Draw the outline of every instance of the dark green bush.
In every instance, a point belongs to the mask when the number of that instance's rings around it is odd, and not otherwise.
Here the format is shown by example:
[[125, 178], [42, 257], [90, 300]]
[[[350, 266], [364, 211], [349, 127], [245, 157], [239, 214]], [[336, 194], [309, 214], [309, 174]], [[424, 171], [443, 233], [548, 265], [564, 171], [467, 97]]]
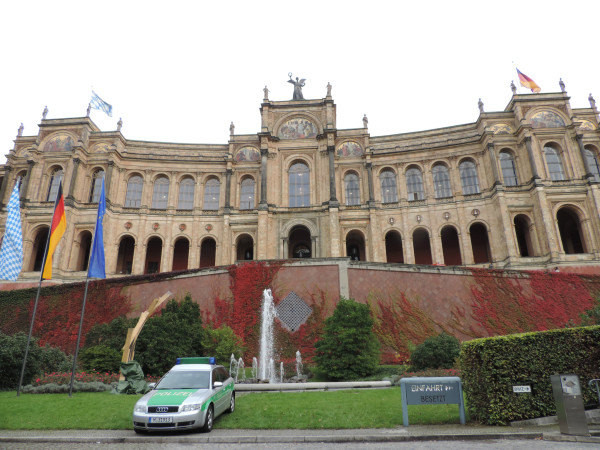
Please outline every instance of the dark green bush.
[[315, 360], [319, 372], [324, 373], [329, 380], [351, 380], [371, 375], [377, 370], [379, 363], [379, 343], [373, 331], [373, 320], [369, 306], [352, 300], [342, 299], [337, 305], [333, 315], [326, 319], [324, 333], [321, 339], [315, 344], [316, 352]]
[[[598, 400], [595, 391], [588, 387], [588, 380], [600, 377], [600, 326], [591, 326], [512, 335], [481, 339], [464, 342], [461, 349], [460, 364], [464, 389], [471, 416], [480, 421], [491, 425], [506, 424], [512, 421], [548, 416], [556, 414], [555, 403], [552, 392], [550, 376], [554, 374], [578, 374], [583, 392], [585, 405], [596, 404]], [[533, 393], [521, 394], [513, 393], [512, 385], [530, 385]]]
[[[27, 335], [24, 333], [20, 333], [10, 336], [0, 332], [0, 389], [4, 390], [17, 388], [22, 368], [27, 340]], [[28, 356], [23, 379], [23, 385], [31, 383], [34, 377], [39, 374], [42, 366], [42, 351], [38, 345], [36, 340], [32, 338], [29, 349]]]
[[84, 348], [102, 345], [109, 347], [117, 351], [121, 352], [126, 340], [127, 333], [127, 329], [135, 327], [138, 320], [137, 318], [128, 319], [124, 315], [113, 320], [109, 323], [94, 325], [86, 335]]
[[233, 353], [238, 360], [243, 354], [243, 349], [241, 340], [230, 327], [224, 326], [214, 329], [208, 326], [204, 328], [205, 336], [204, 343], [203, 341], [204, 352], [206, 356], [214, 356], [219, 364], [221, 364], [227, 367], [229, 364], [230, 358]]
[[67, 355], [59, 348], [47, 345], [41, 348], [40, 359], [40, 374], [55, 372], [69, 372], [72, 370], [73, 356]]
[[82, 350], [78, 356], [84, 370], [88, 371], [109, 372], [114, 373], [119, 371], [122, 354], [118, 351], [105, 345], [96, 345], [98, 346], [89, 347]]
[[169, 301], [161, 313], [148, 319], [137, 340], [134, 359], [141, 364], [144, 374], [156, 376], [161, 376], [174, 365], [177, 357], [196, 356], [203, 356], [203, 350], [204, 332], [199, 305], [192, 301], [191, 297], [188, 293], [183, 301], [179, 302], [175, 300]]
[[443, 332], [437, 336], [434, 336], [427, 339], [421, 344], [417, 346], [411, 355], [411, 371], [417, 371], [431, 369], [449, 369], [453, 367], [456, 359], [460, 353], [460, 342], [454, 337]]

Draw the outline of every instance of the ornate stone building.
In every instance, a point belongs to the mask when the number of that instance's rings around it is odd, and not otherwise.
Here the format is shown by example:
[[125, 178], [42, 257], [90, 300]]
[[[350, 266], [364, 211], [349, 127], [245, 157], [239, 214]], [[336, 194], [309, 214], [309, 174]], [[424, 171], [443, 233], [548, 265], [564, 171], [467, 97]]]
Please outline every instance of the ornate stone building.
[[120, 131], [100, 131], [89, 117], [41, 120], [38, 136], [18, 136], [0, 171], [0, 235], [5, 231], [6, 205], [15, 182], [21, 183], [24, 253], [23, 280], [38, 278], [59, 180], [63, 182], [68, 227], [54, 259], [54, 278], [81, 280], [88, 261], [102, 176], [106, 182], [107, 210], [103, 224], [107, 275], [138, 274], [231, 264], [237, 260], [344, 257], [375, 262], [544, 269], [560, 267], [593, 271], [600, 266], [600, 187], [598, 112], [590, 95], [590, 108], [572, 109], [563, 86], [560, 93], [513, 95], [503, 112], [484, 112], [482, 102], [477, 122], [438, 129], [384, 136], [370, 136], [366, 116], [363, 129], [337, 129], [335, 104], [329, 88], [325, 99], [274, 101], [265, 98], [260, 106], [261, 129], [250, 135], [235, 134], [232, 123], [230, 141], [221, 145], [160, 143], [127, 140]]

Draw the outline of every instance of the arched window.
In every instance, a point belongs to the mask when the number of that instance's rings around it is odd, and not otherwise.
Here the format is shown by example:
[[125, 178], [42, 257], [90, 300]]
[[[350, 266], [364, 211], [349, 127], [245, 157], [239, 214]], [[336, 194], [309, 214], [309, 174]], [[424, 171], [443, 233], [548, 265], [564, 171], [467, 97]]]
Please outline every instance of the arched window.
[[310, 198], [309, 196], [310, 192], [309, 169], [307, 165], [301, 162], [291, 165], [289, 172], [289, 207], [302, 207], [309, 206], [310, 202]]
[[518, 181], [515, 164], [513, 156], [510, 152], [506, 151], [501, 151], [499, 155], [500, 165], [505, 186], [518, 186]]
[[407, 188], [408, 196], [408, 201], [416, 201], [424, 199], [424, 190], [422, 174], [419, 168], [413, 167], [406, 171]]
[[398, 201], [396, 178], [395, 173], [391, 170], [387, 169], [380, 172], [380, 178], [382, 198], [382, 203], [393, 203]]
[[255, 205], [255, 182], [253, 178], [248, 177], [243, 179], [241, 183], [240, 194], [240, 210], [247, 210], [254, 209]]
[[593, 176], [595, 181], [600, 181], [600, 167], [598, 163], [598, 160], [596, 156], [596, 152], [593, 151], [591, 147], [585, 147], [584, 152], [588, 165], [590, 171]]
[[169, 182], [168, 178], [162, 176], [155, 179], [153, 190], [152, 209], [166, 209], [168, 202], [169, 186]]
[[360, 205], [360, 194], [359, 179], [357, 174], [353, 173], [349, 173], [344, 176], [345, 194], [346, 205], [350, 206], [353, 205]]
[[468, 160], [459, 163], [459, 169], [461, 180], [462, 185], [463, 195], [467, 195], [476, 194], [480, 192], [476, 167], [475, 162]]
[[60, 167], [53, 170], [50, 181], [47, 199], [48, 202], [55, 202], [58, 192], [59, 186], [63, 178], [63, 171]]
[[432, 169], [434, 185], [435, 193], [435, 198], [444, 198], [451, 197], [452, 193], [450, 184], [450, 180], [448, 168], [442, 164], [437, 164]]
[[549, 145], [544, 147], [544, 152], [548, 169], [549, 174], [552, 181], [557, 181], [564, 180], [565, 178], [562, 162], [559, 154], [558, 150]]
[[220, 181], [216, 178], [211, 178], [206, 181], [204, 189], [204, 195], [203, 210], [211, 210], [215, 211], [219, 209], [220, 185]]
[[140, 208], [141, 204], [143, 185], [142, 177], [138, 175], [133, 175], [135, 176], [130, 177], [127, 184], [127, 189], [125, 201], [125, 207], [132, 208]]
[[101, 192], [102, 181], [104, 178], [105, 174], [104, 170], [101, 169], [94, 172], [92, 179], [92, 184], [90, 192], [89, 202], [94, 203], [98, 203], [100, 198]]
[[27, 172], [26, 171], [22, 171], [18, 173], [15, 179], [15, 185], [18, 184], [18, 187], [20, 191], [23, 182], [27, 174]]
[[180, 183], [179, 190], [178, 210], [192, 210], [194, 201], [194, 186], [195, 184], [193, 178], [184, 178]]

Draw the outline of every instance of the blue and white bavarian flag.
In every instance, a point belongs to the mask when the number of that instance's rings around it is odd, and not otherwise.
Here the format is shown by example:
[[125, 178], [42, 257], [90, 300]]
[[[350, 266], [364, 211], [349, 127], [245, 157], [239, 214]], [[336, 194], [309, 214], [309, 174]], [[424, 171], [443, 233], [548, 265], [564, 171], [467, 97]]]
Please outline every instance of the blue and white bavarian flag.
[[20, 212], [19, 185], [17, 181], [11, 195], [7, 208], [8, 212], [5, 230], [0, 251], [0, 279], [15, 281], [18, 277], [21, 271], [23, 264], [23, 249], [22, 232]]
[[112, 106], [104, 101], [93, 91], [92, 92], [92, 97], [90, 103], [91, 107], [95, 109], [100, 110], [104, 112], [109, 116], [112, 117]]

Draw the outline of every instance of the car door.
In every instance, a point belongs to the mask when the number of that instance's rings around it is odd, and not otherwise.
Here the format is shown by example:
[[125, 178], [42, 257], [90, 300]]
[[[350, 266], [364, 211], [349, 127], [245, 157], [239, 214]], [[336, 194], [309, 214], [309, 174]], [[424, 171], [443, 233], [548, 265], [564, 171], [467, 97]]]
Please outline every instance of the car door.
[[[213, 389], [213, 396], [215, 407], [215, 416], [221, 414], [224, 409], [223, 386], [219, 387]], [[212, 370], [212, 378], [213, 388], [215, 382], [223, 382], [222, 375], [218, 367]]]

